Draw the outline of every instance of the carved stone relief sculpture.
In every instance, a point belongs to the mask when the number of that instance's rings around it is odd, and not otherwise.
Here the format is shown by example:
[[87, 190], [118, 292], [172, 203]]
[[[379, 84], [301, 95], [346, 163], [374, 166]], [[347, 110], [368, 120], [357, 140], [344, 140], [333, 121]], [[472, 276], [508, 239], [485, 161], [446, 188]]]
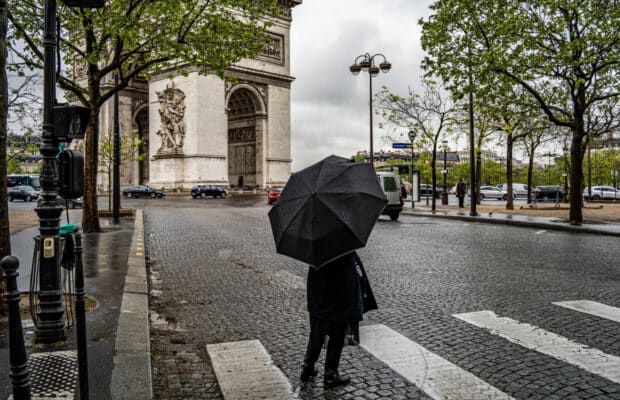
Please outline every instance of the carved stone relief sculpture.
[[184, 100], [186, 96], [182, 90], [175, 89], [174, 85], [160, 92], [156, 92], [160, 105], [159, 113], [161, 122], [161, 129], [156, 133], [161, 139], [161, 145], [156, 154], [182, 154], [186, 127], [184, 120], [185, 107]]

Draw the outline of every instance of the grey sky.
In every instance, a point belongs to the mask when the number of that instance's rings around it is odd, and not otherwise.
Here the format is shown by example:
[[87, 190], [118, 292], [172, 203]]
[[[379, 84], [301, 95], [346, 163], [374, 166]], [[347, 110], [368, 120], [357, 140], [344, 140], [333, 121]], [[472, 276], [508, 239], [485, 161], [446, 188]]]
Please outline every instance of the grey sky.
[[[384, 85], [394, 92], [405, 94], [409, 86], [416, 87], [420, 79], [420, 64], [423, 54], [420, 43], [421, 30], [417, 23], [419, 18], [429, 16], [428, 0], [386, 0], [382, 1], [356, 0], [306, 0], [293, 10], [293, 23], [291, 37], [291, 73], [297, 79], [293, 82], [291, 99], [292, 125], [291, 139], [293, 164], [293, 171], [299, 170], [331, 154], [349, 157], [357, 151], [369, 148], [369, 80], [367, 72], [354, 77], [349, 71], [349, 67], [357, 56], [367, 52], [371, 54], [383, 53], [392, 65], [392, 70], [373, 79], [373, 92], [376, 93]], [[379, 129], [376, 115], [374, 126], [374, 150], [390, 148], [380, 138], [390, 131]]]

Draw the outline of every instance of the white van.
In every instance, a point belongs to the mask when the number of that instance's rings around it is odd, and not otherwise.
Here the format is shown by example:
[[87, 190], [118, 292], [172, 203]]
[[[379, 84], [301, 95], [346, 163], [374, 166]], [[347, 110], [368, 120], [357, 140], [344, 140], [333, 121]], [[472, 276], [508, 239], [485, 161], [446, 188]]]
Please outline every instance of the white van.
[[[513, 192], [513, 198], [519, 197], [523, 197], [526, 198], [528, 194], [528, 185], [520, 183], [514, 183], [512, 184]], [[505, 183], [497, 186], [499, 188], [504, 191], [508, 192], [508, 185], [509, 184]]]
[[399, 180], [396, 174], [391, 172], [377, 172], [377, 177], [382, 188], [388, 200], [388, 202], [381, 215], [388, 215], [393, 222], [398, 219], [403, 207], [403, 203], [401, 197], [401, 193]]

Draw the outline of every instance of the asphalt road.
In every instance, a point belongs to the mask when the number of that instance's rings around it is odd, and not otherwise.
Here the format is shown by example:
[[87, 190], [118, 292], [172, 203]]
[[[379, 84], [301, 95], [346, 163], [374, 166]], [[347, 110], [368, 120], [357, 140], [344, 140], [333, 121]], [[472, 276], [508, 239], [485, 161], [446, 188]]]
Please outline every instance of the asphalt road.
[[[394, 222], [384, 217], [379, 220], [366, 248], [359, 250], [381, 309], [366, 314], [365, 325], [384, 325], [496, 389], [518, 399], [566, 399], [575, 398], [620, 399], [620, 380], [578, 365], [554, 353], [560, 340], [569, 340], [606, 355], [614, 361], [620, 359], [619, 322], [560, 307], [552, 302], [575, 300], [588, 300], [620, 308], [620, 253], [617, 238], [405, 216]], [[308, 324], [305, 300], [306, 265], [275, 253], [264, 196], [238, 198], [194, 200], [182, 198], [123, 200], [123, 207], [145, 208], [146, 251], [151, 291], [151, 337], [153, 374], [156, 399], [223, 399], [206, 347], [207, 344], [258, 339], [302, 399], [377, 399], [410, 399], [429, 398], [426, 393], [388, 366], [387, 360], [359, 346], [345, 348], [340, 368], [354, 379], [349, 386], [324, 392], [319, 378], [315, 384], [301, 386], [298, 378], [307, 340]], [[547, 338], [558, 338], [547, 354], [466, 321], [467, 314], [485, 310], [518, 321]], [[454, 398], [469, 398], [478, 388], [466, 385], [455, 389], [463, 394]], [[607, 369], [620, 375], [620, 364], [612, 364]]]

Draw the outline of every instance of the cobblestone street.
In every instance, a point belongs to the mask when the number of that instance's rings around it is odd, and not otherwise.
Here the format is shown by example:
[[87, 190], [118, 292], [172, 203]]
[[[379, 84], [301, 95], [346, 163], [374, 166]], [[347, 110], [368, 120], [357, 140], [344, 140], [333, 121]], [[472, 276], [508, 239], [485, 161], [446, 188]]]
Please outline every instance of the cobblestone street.
[[[309, 330], [305, 292], [307, 265], [276, 253], [267, 215], [269, 209], [263, 197], [192, 200], [172, 197], [161, 200], [127, 200], [127, 206], [144, 208], [147, 262], [149, 267], [152, 363], [156, 399], [224, 399], [206, 345], [257, 339], [291, 384], [298, 399], [433, 399], [429, 386], [437, 387], [458, 398], [577, 399], [620, 399], [620, 321], [573, 310], [555, 302], [586, 300], [620, 308], [620, 268], [617, 238], [405, 216], [394, 222], [385, 217], [380, 218], [366, 247], [358, 252], [365, 265], [380, 308], [365, 315], [363, 334], [371, 338], [379, 332], [398, 332], [406, 343], [413, 343], [453, 369], [464, 372], [478, 383], [461, 386], [457, 378], [444, 382], [434, 379], [433, 357], [424, 359], [423, 367], [414, 370], [420, 380], [409, 377], [390, 362], [384, 348], [367, 345], [344, 347], [340, 370], [353, 377], [350, 385], [324, 392], [321, 378], [323, 355], [318, 365], [320, 374], [313, 384], [300, 385], [299, 375]], [[590, 364], [603, 365], [603, 372], [589, 366], [588, 356], [596, 360]], [[485, 323], [508, 325], [507, 331]], [[581, 359], [571, 358], [574, 346]]]

